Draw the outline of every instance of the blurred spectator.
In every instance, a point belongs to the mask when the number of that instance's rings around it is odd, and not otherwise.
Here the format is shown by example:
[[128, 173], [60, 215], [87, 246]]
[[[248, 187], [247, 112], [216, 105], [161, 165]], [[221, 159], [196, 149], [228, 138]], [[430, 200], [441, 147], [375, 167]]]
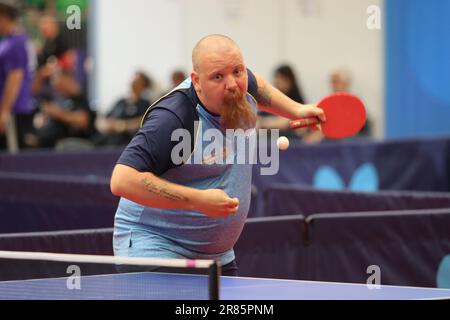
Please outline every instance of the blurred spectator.
[[44, 41], [43, 46], [38, 49], [38, 69], [35, 77], [33, 81], [32, 91], [34, 96], [39, 98], [40, 95], [48, 96], [52, 94], [49, 79], [52, 74], [57, 70], [61, 70], [73, 73], [85, 92], [85, 74], [78, 74], [80, 69], [79, 65], [84, 62], [78, 51], [69, 44], [69, 40], [60, 30], [60, 25], [56, 17], [50, 13], [46, 13], [39, 19], [39, 29]]
[[[330, 78], [330, 85], [332, 92], [351, 92], [352, 77], [351, 73], [348, 69], [344, 68], [338, 68], [331, 73]], [[367, 119], [364, 126], [358, 134], [358, 136], [371, 136], [371, 121], [369, 115], [367, 115]]]
[[174, 88], [176, 87], [187, 78], [186, 74], [181, 70], [176, 70], [172, 73], [171, 78], [172, 84], [171, 84], [173, 89]]
[[27, 140], [30, 145], [37, 147], [53, 147], [64, 138], [80, 138], [80, 144], [87, 144], [87, 142], [94, 132], [95, 113], [90, 110], [88, 102], [81, 90], [79, 84], [70, 72], [59, 71], [51, 77], [51, 83], [55, 91], [56, 96], [52, 99], [48, 99], [44, 98], [41, 104], [39, 113], [36, 114], [34, 120], [36, 131], [34, 135], [29, 135]]
[[340, 68], [335, 70], [330, 74], [330, 83], [331, 91], [334, 92], [348, 92], [350, 91], [351, 81], [351, 76], [350, 71], [344, 68]]
[[46, 65], [49, 58], [54, 57], [58, 60], [62, 69], [65, 70], [70, 70], [73, 66], [74, 53], [69, 46], [68, 41], [63, 36], [60, 31], [60, 27], [56, 17], [50, 14], [45, 14], [40, 18], [39, 29], [44, 39], [43, 47], [39, 51], [38, 62], [40, 67]]
[[[294, 101], [304, 104], [304, 100], [295, 75], [293, 69], [288, 65], [281, 65], [274, 72], [274, 86]], [[258, 120], [259, 128], [272, 129], [280, 129], [280, 136], [283, 135], [290, 138], [298, 137], [298, 133], [303, 131], [301, 130], [296, 130], [295, 132], [289, 128], [289, 119], [282, 117], [276, 116], [266, 112], [258, 112]]]
[[[329, 80], [329, 85], [332, 93], [339, 92], [351, 92], [352, 77], [351, 73], [348, 69], [344, 68], [339, 68], [334, 70], [330, 73]], [[303, 136], [303, 141], [307, 143], [316, 143], [321, 141], [324, 139], [323, 134], [319, 131], [311, 131]], [[370, 121], [368, 116], [366, 122], [364, 126], [358, 134], [358, 136], [370, 136]]]
[[50, 80], [52, 76], [60, 70], [57, 63], [56, 58], [53, 57], [52, 59], [48, 59], [47, 63], [39, 67], [36, 71], [32, 80], [31, 91], [33, 98], [33, 102], [38, 108], [42, 100], [47, 100], [52, 99], [55, 95], [54, 89], [52, 85]]
[[142, 72], [137, 72], [134, 77], [131, 83], [131, 90], [130, 95], [117, 101], [109, 112], [105, 117], [98, 117], [96, 121], [96, 127], [99, 133], [93, 138], [94, 144], [98, 146], [115, 146], [127, 144], [138, 130], [143, 116], [145, 112], [152, 102], [142, 96], [143, 94], [152, 87], [152, 82], [148, 76]]
[[19, 27], [17, 21], [20, 11], [20, 7], [18, 1], [10, 0], [0, 0], [0, 33], [1, 37], [0, 46], [0, 149], [7, 147], [12, 152], [17, 151], [19, 147], [25, 147], [24, 137], [26, 133], [30, 131], [32, 127], [32, 106], [30, 96], [30, 89], [32, 76], [35, 66], [35, 56], [30, 42], [27, 35]]
[[274, 77], [274, 83], [277, 88], [284, 93], [293, 100], [302, 104], [304, 104], [304, 99], [297, 81], [297, 79], [292, 68], [288, 65], [282, 65], [276, 69]]
[[70, 63], [63, 62], [67, 60], [71, 60], [72, 53], [69, 53], [69, 47], [67, 43], [60, 33], [60, 28], [57, 19], [52, 15], [47, 13], [40, 17], [39, 22], [39, 29], [44, 41], [44, 43], [42, 47], [38, 49], [38, 68], [32, 83], [32, 92], [34, 99], [33, 101], [38, 108], [44, 99], [44, 101], [53, 100], [55, 95], [55, 90], [50, 81], [51, 77], [57, 72], [64, 70], [70, 70]]

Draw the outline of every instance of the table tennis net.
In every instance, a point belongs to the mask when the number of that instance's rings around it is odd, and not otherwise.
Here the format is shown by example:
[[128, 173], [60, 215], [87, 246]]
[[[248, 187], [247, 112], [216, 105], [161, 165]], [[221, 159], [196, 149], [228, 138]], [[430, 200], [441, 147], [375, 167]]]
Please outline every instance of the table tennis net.
[[124, 299], [182, 299], [186, 300], [219, 299], [220, 266], [213, 260], [169, 259], [68, 254], [62, 254], [42, 252], [0, 251], [0, 299]]

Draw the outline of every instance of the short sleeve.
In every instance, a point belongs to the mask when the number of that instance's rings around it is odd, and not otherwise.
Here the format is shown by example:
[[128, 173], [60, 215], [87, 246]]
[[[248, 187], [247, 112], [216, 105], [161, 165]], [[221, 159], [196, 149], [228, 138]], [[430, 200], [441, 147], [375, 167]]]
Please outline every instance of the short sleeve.
[[159, 176], [171, 168], [175, 167], [171, 159], [171, 152], [177, 141], [171, 141], [172, 132], [177, 129], [183, 128], [181, 120], [171, 111], [163, 108], [154, 108], [149, 114], [144, 124], [122, 153], [117, 163], [129, 166], [141, 172], [151, 172]]
[[14, 45], [10, 48], [12, 49], [8, 52], [8, 56], [5, 62], [5, 68], [7, 72], [9, 72], [13, 70], [20, 69], [26, 71], [27, 65], [27, 54], [25, 48], [18, 43], [14, 43]]

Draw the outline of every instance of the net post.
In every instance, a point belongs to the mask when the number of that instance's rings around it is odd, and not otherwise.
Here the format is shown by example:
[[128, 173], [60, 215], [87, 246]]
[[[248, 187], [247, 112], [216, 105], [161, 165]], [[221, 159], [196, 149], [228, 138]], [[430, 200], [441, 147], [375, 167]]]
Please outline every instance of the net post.
[[220, 266], [217, 261], [213, 261], [210, 266], [208, 270], [209, 272], [209, 299], [212, 300], [219, 300], [220, 298], [220, 275], [221, 273]]

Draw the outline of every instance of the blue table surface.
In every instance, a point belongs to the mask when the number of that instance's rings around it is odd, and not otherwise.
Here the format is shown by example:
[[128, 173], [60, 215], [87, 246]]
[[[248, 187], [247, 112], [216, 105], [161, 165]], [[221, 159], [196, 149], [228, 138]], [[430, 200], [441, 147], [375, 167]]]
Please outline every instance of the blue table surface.
[[[90, 299], [113, 300], [131, 299], [135, 300], [148, 299], [193, 300], [208, 299], [208, 277], [199, 275], [166, 274], [160, 273], [126, 273], [109, 275], [85, 276], [80, 278], [79, 289], [68, 289], [76, 284], [72, 278], [58, 278], [0, 282], [0, 299], [37, 299], [41, 300], [50, 299], [54, 300], [65, 299]], [[450, 299], [450, 289], [408, 287], [381, 285], [381, 289], [371, 289], [365, 284], [359, 284], [307, 281], [233, 277], [222, 276], [220, 280], [220, 300], [304, 300], [308, 299], [321, 300], [358, 300], [363, 299], [376, 300], [433, 299]]]

